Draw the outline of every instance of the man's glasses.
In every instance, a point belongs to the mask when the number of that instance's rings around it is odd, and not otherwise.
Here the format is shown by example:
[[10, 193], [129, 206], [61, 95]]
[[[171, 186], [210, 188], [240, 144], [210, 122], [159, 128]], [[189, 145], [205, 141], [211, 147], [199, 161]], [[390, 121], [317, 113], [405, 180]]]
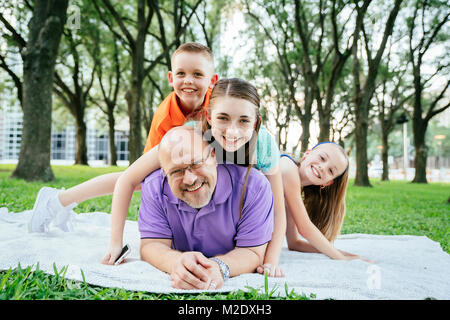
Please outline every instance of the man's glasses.
[[194, 162], [189, 165], [180, 168], [176, 168], [170, 171], [166, 176], [172, 179], [177, 179], [175, 180], [182, 178], [187, 170], [191, 171], [190, 172], [194, 173], [203, 167], [206, 161], [207, 161], [211, 154], [212, 150], [210, 147], [207, 155], [206, 158]]

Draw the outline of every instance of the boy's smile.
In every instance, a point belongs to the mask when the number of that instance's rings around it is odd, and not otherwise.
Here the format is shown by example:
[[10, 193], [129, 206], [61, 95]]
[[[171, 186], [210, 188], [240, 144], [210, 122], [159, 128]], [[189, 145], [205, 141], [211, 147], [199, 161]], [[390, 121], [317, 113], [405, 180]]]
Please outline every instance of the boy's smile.
[[188, 52], [181, 52], [172, 58], [172, 71], [169, 71], [168, 75], [170, 86], [172, 86], [178, 98], [182, 112], [187, 116], [198, 109], [203, 105], [204, 99], [208, 88], [213, 86], [217, 80], [217, 74], [214, 74], [214, 67], [213, 62], [202, 53]]

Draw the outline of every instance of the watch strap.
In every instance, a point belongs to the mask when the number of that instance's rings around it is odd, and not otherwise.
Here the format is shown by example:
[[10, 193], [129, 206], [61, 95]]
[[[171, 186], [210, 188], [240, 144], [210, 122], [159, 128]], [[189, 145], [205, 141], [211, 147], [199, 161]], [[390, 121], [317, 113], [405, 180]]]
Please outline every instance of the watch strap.
[[214, 257], [210, 259], [218, 263], [219, 267], [220, 270], [224, 280], [225, 282], [228, 278], [229, 280], [230, 275], [229, 266], [224, 262], [221, 259]]

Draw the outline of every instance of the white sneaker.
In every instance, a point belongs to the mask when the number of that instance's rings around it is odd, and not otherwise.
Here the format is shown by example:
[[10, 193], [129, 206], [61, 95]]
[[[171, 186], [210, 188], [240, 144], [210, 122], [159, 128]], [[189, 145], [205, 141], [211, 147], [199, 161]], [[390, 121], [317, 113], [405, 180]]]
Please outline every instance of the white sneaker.
[[[73, 221], [76, 214], [72, 209], [78, 204], [74, 203], [73, 203], [65, 207], [60, 208], [60, 210], [54, 210], [57, 211], [57, 212], [54, 223], [57, 227], [66, 232], [70, 232], [74, 230], [74, 221]], [[59, 199], [58, 202], [59, 204]]]
[[63, 207], [58, 198], [58, 194], [61, 190], [44, 186], [39, 192], [32, 212], [32, 217], [29, 223], [29, 232], [48, 232], [50, 223], [55, 220], [56, 227], [57, 226], [64, 231], [71, 231], [72, 225], [70, 222], [72, 214], [73, 214], [72, 210], [76, 205], [76, 203]]

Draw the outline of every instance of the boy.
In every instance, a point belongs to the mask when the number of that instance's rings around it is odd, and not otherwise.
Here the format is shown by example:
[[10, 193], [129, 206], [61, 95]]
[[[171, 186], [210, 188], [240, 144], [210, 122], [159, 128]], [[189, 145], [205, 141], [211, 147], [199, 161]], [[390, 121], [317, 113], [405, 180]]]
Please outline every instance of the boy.
[[[201, 115], [201, 110], [208, 106], [211, 91], [218, 79], [218, 75], [214, 73], [214, 61], [212, 52], [209, 48], [197, 43], [187, 43], [180, 46], [172, 55], [172, 69], [168, 74], [169, 84], [175, 89], [159, 106], [154, 115], [144, 152], [146, 153], [159, 143], [166, 132], [172, 127], [182, 125], [187, 119], [194, 118]], [[65, 231], [69, 231], [73, 228], [71, 222], [72, 209], [80, 202], [103, 195], [112, 194], [119, 183], [119, 178], [123, 172], [117, 172], [99, 176], [66, 190], [60, 190], [44, 186], [39, 192], [33, 210], [32, 218], [29, 225], [30, 232], [47, 232], [51, 221], [55, 221], [56, 226]], [[119, 197], [113, 200], [113, 212], [115, 207], [122, 212], [116, 220], [112, 211], [112, 237], [111, 242], [115, 239], [114, 253], [121, 250], [122, 238], [118, 239], [122, 233], [130, 201], [124, 201]], [[139, 181], [130, 192], [139, 189]], [[118, 233], [117, 238], [113, 236]]]
[[183, 125], [189, 117], [196, 119], [201, 115], [201, 111], [209, 105], [209, 99], [211, 91], [218, 79], [218, 75], [214, 73], [214, 64], [212, 52], [209, 48], [197, 43], [187, 43], [182, 45], [173, 53], [171, 61], [172, 69], [168, 74], [169, 85], [175, 89], [161, 104], [154, 114], [144, 153], [148, 151], [159, 143], [165, 133], [173, 127]]

